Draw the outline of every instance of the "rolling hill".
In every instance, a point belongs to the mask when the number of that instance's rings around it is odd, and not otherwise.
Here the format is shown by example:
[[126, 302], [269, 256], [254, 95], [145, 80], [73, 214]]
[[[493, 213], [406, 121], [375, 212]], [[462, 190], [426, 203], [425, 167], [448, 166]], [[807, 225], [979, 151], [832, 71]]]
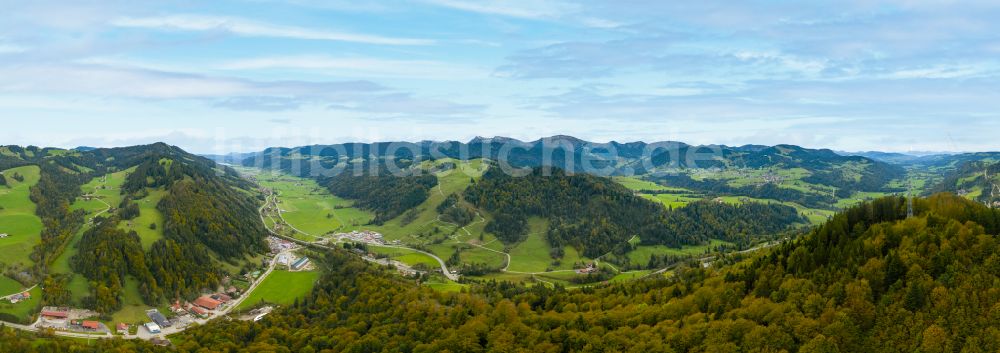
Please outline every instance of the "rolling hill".
[[222, 263], [243, 265], [249, 257], [264, 251], [265, 230], [257, 214], [258, 201], [249, 190], [253, 186], [231, 169], [219, 167], [212, 161], [164, 144], [109, 149], [65, 150], [10, 146], [0, 148], [0, 165], [4, 166], [5, 185], [0, 186], [0, 217], [7, 237], [0, 240], [11, 256], [6, 256], [6, 275], [21, 282], [25, 287], [44, 281], [44, 295], [50, 305], [76, 304], [110, 315], [121, 308], [124, 301], [156, 305], [176, 296], [189, 296], [217, 285], [221, 278], [232, 274], [220, 270]]

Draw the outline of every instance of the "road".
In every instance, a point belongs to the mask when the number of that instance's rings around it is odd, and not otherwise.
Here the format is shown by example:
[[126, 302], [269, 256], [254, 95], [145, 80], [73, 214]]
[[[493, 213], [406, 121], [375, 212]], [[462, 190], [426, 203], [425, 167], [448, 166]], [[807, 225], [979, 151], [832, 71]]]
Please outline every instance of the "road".
[[421, 253], [429, 256], [436, 260], [439, 264], [441, 268], [442, 272], [449, 280], [456, 281], [460, 280], [460, 275], [452, 274], [448, 269], [445, 262], [439, 257], [431, 253], [417, 249], [410, 248], [401, 246], [381, 245], [369, 244], [371, 246], [376, 246], [381, 247], [402, 249], [409, 250]]
[[[429, 256], [438, 262], [445, 277], [453, 281], [457, 281], [461, 278], [459, 275], [453, 274], [449, 271], [445, 262], [445, 261], [436, 255], [422, 250], [400, 246], [369, 244], [369, 245], [408, 250], [424, 254]], [[333, 248], [324, 245], [306, 242], [279, 234], [270, 229], [267, 230], [272, 234], [277, 237], [303, 245], [321, 248], [329, 250], [333, 250]], [[272, 193], [266, 196], [265, 204], [259, 208], [259, 212], [262, 222], [264, 221], [263, 209], [272, 203], [277, 208], [278, 194]]]

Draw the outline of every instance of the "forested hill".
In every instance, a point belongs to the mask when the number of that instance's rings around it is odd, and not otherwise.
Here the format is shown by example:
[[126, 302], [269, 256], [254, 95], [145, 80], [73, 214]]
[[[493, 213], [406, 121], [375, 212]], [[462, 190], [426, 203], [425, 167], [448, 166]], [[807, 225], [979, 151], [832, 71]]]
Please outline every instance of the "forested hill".
[[[698, 264], [678, 269], [672, 278], [619, 283], [580, 290], [497, 283], [481, 284], [461, 293], [444, 293], [416, 285], [337, 250], [318, 262], [326, 273], [308, 298], [271, 313], [261, 321], [218, 320], [176, 336], [177, 351], [412, 352], [462, 351], [605, 352], [1000, 352], [1000, 336], [997, 331], [1000, 273], [1000, 212], [952, 195], [942, 194], [915, 201], [916, 216], [906, 220], [906, 199], [891, 197], [853, 207], [805, 236], [733, 266], [722, 265], [741, 260], [730, 257], [707, 269]], [[85, 343], [34, 341], [1, 331], [0, 347], [12, 352], [34, 349], [67, 350]], [[100, 342], [97, 347], [108, 348], [154, 349], [141, 342]]]
[[[140, 289], [148, 304], [157, 304], [166, 299], [189, 295], [218, 284], [220, 270], [214, 259], [230, 261], [265, 250], [264, 238], [266, 231], [257, 214], [257, 202], [249, 191], [251, 185], [231, 169], [218, 166], [213, 161], [190, 154], [176, 147], [160, 143], [151, 145], [81, 151], [11, 147], [2, 147], [0, 161], [4, 166], [35, 165], [40, 166], [40, 181], [31, 190], [31, 199], [37, 206], [36, 212], [45, 225], [40, 243], [36, 244], [31, 256], [35, 268], [25, 269], [31, 278], [19, 277], [28, 285], [44, 281], [46, 304], [66, 305], [70, 296], [66, 287], [69, 276], [51, 274], [48, 267], [67, 250], [74, 237], [78, 237], [78, 255], [70, 259], [73, 271], [91, 280], [91, 294], [85, 301], [86, 306], [106, 314], [119, 308], [126, 274], [140, 280]], [[113, 173], [124, 173], [125, 179], [120, 187], [121, 203], [113, 205], [90, 223], [85, 220], [93, 216], [69, 206], [83, 196], [82, 186], [90, 181], [106, 177]], [[159, 235], [146, 252], [139, 246], [136, 234], [118, 229], [140, 215], [137, 203], [152, 193], [162, 196], [154, 208], [165, 218], [157, 231]]]
[[[369, 162], [348, 165], [342, 172], [328, 177], [318, 177], [318, 183], [326, 187], [335, 195], [346, 198], [356, 200], [355, 206], [372, 211], [376, 214], [371, 223], [381, 224], [424, 202], [427, 198], [431, 188], [437, 185], [438, 181], [433, 174], [419, 168], [412, 168], [394, 173], [386, 167], [384, 163], [379, 163], [372, 168]], [[405, 167], [410, 167], [412, 163], [406, 163]]]
[[585, 174], [569, 175], [559, 169], [535, 168], [526, 176], [511, 175], [494, 166], [477, 182], [465, 191], [465, 200], [490, 212], [494, 218], [485, 228], [506, 243], [515, 243], [522, 240], [528, 234], [528, 221], [531, 216], [549, 219], [547, 238], [553, 249], [561, 249], [568, 245], [580, 249], [587, 257], [597, 257], [612, 251], [616, 246], [627, 243], [633, 236], [638, 236], [645, 245], [659, 244], [674, 247], [704, 243], [711, 239], [721, 239], [736, 242], [744, 242], [753, 236], [777, 233], [802, 220], [794, 209], [786, 206], [751, 203], [736, 206], [714, 202], [699, 202], [678, 210], [668, 210], [661, 205], [637, 196], [632, 192], [609, 179]]
[[986, 159], [984, 160], [974, 160], [962, 162], [944, 176], [943, 180], [932, 188], [932, 192], [950, 192], [960, 194], [974, 200], [991, 206], [995, 208], [1000, 208], [1000, 162], [996, 159]]
[[[443, 141], [356, 143], [305, 146], [290, 148], [270, 148], [258, 153], [215, 156], [218, 160], [229, 162], [241, 158], [239, 163], [245, 166], [280, 169], [299, 176], [316, 176], [321, 165], [328, 169], [337, 164], [362, 159], [409, 161], [448, 158], [467, 160], [481, 158], [505, 162], [514, 167], [552, 166], [576, 172], [586, 171], [593, 174], [612, 175], [642, 175], [665, 169], [687, 168], [803, 168], [817, 174], [817, 182], [859, 190], [881, 189], [888, 181], [901, 175], [904, 170], [890, 164], [858, 156], [843, 156], [826, 149], [809, 149], [791, 145], [730, 147], [721, 145], [690, 145], [680, 142], [618, 142], [598, 143], [581, 140], [570, 136], [553, 136], [528, 142], [503, 137], [476, 138], [468, 142]], [[840, 170], [846, 168], [852, 172], [845, 174]], [[691, 159], [697, 154], [704, 158]]]
[[996, 238], [1000, 213], [947, 194], [916, 201], [917, 216], [907, 221], [904, 198], [887, 198], [852, 208], [810, 234], [744, 266], [703, 269], [700, 265], [679, 269], [673, 279], [629, 282], [582, 290], [493, 283], [461, 293], [443, 293], [409, 284], [337, 252], [321, 262], [328, 271], [310, 297], [285, 309], [272, 313], [260, 322], [220, 321], [184, 333], [178, 340], [178, 351], [207, 351], [468, 352], [534, 351], [539, 352], [994, 352], [1000, 350], [1000, 336], [996, 331], [1000, 253]]

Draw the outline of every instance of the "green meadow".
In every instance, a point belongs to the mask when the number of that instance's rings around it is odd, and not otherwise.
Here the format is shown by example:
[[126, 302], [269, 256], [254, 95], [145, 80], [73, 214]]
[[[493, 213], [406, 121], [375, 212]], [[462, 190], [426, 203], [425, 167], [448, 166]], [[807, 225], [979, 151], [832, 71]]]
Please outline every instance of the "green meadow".
[[[140, 206], [140, 215], [133, 220], [123, 221], [119, 224], [119, 228], [128, 231], [136, 231], [139, 236], [144, 250], [149, 250], [153, 243], [163, 237], [164, 216], [156, 207], [162, 198], [167, 194], [167, 190], [149, 188], [147, 197], [133, 201]], [[149, 225], [156, 224], [155, 230]]]
[[255, 289], [235, 310], [243, 310], [251, 308], [263, 303], [282, 305], [290, 305], [297, 299], [301, 299], [310, 293], [320, 275], [319, 271], [300, 272], [274, 271], [267, 277]]
[[[310, 241], [329, 233], [338, 232], [344, 232], [360, 229], [372, 219], [373, 215], [369, 212], [352, 207], [353, 202], [333, 195], [324, 187], [317, 184], [314, 180], [274, 173], [261, 173], [257, 175], [261, 185], [275, 190], [279, 195], [279, 207], [282, 211], [281, 216], [287, 223], [305, 234], [296, 234], [297, 238]], [[273, 225], [274, 220], [264, 219]]]
[[[9, 234], [4, 238], [0, 238], [0, 263], [7, 265], [19, 265], [26, 268], [34, 264], [29, 258], [34, 246], [41, 241], [42, 222], [35, 214], [36, 206], [29, 198], [30, 188], [38, 183], [40, 176], [38, 166], [24, 166], [3, 171], [9, 185], [0, 187], [0, 233]], [[22, 182], [17, 181], [13, 177], [16, 173], [24, 177]]]
[[0, 302], [0, 313], [11, 315], [26, 323], [30, 320], [34, 312], [38, 309], [42, 299], [42, 290], [40, 287], [36, 287], [30, 291], [31, 297], [29, 300], [23, 301], [16, 304], [12, 304], [6, 301]]
[[[684, 246], [681, 248], [672, 248], [662, 245], [639, 245], [632, 251], [627, 254], [630, 261], [635, 264], [647, 264], [652, 255], [694, 256], [706, 254], [719, 245], [733, 245], [731, 243], [715, 239], [711, 239], [709, 244], [694, 246]], [[637, 243], [638, 239], [635, 239], [633, 242]]]
[[14, 280], [4, 276], [0, 276], [0, 296], [4, 296], [16, 293], [24, 289], [22, 285], [18, 282]]
[[440, 268], [439, 262], [433, 258], [425, 254], [413, 250], [397, 248], [376, 246], [369, 246], [368, 249], [374, 253], [386, 256], [392, 259], [406, 264], [410, 266], [414, 266], [421, 264], [425, 266], [429, 269], [436, 269]]

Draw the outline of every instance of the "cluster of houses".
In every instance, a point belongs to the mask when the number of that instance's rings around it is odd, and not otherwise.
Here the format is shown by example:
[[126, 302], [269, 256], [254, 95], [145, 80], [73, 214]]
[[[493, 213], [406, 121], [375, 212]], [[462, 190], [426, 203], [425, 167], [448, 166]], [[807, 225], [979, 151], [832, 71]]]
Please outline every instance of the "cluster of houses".
[[85, 332], [96, 332], [105, 330], [104, 325], [98, 321], [93, 320], [79, 319], [82, 317], [89, 317], [97, 314], [91, 312], [79, 311], [74, 314], [70, 308], [64, 307], [44, 307], [40, 313], [41, 318], [47, 325], [72, 331]]
[[[206, 319], [214, 315], [213, 311], [224, 309], [227, 304], [233, 300], [232, 296], [222, 293], [205, 295], [198, 298], [191, 302], [185, 302], [175, 301], [171, 306], [171, 311], [179, 317], [184, 317], [190, 315], [197, 318]], [[169, 320], [156, 309], [152, 309], [146, 312], [151, 321], [143, 325], [150, 334], [161, 334], [164, 329], [172, 326], [176, 323]]]
[[585, 267], [580, 269], [576, 269], [575, 272], [578, 274], [588, 274], [595, 273], [599, 271], [599, 269], [594, 263], [590, 263]]
[[19, 293], [9, 296], [8, 299], [12, 304], [16, 304], [22, 301], [25, 301], [31, 299], [31, 295], [30, 292], [21, 292], [23, 293]]
[[270, 249], [272, 253], [280, 253], [287, 250], [294, 249], [295, 245], [293, 242], [273, 236], [269, 236], [267, 239]]
[[84, 331], [95, 332], [102, 329], [102, 325], [100, 322], [91, 320], [72, 320], [68, 323], [70, 328], [78, 331]]
[[382, 234], [376, 232], [370, 231], [364, 230], [366, 231], [353, 231], [349, 233], [341, 233], [334, 235], [339, 239], [345, 239], [357, 242], [372, 244], [385, 245], [385, 242], [383, 238]]

